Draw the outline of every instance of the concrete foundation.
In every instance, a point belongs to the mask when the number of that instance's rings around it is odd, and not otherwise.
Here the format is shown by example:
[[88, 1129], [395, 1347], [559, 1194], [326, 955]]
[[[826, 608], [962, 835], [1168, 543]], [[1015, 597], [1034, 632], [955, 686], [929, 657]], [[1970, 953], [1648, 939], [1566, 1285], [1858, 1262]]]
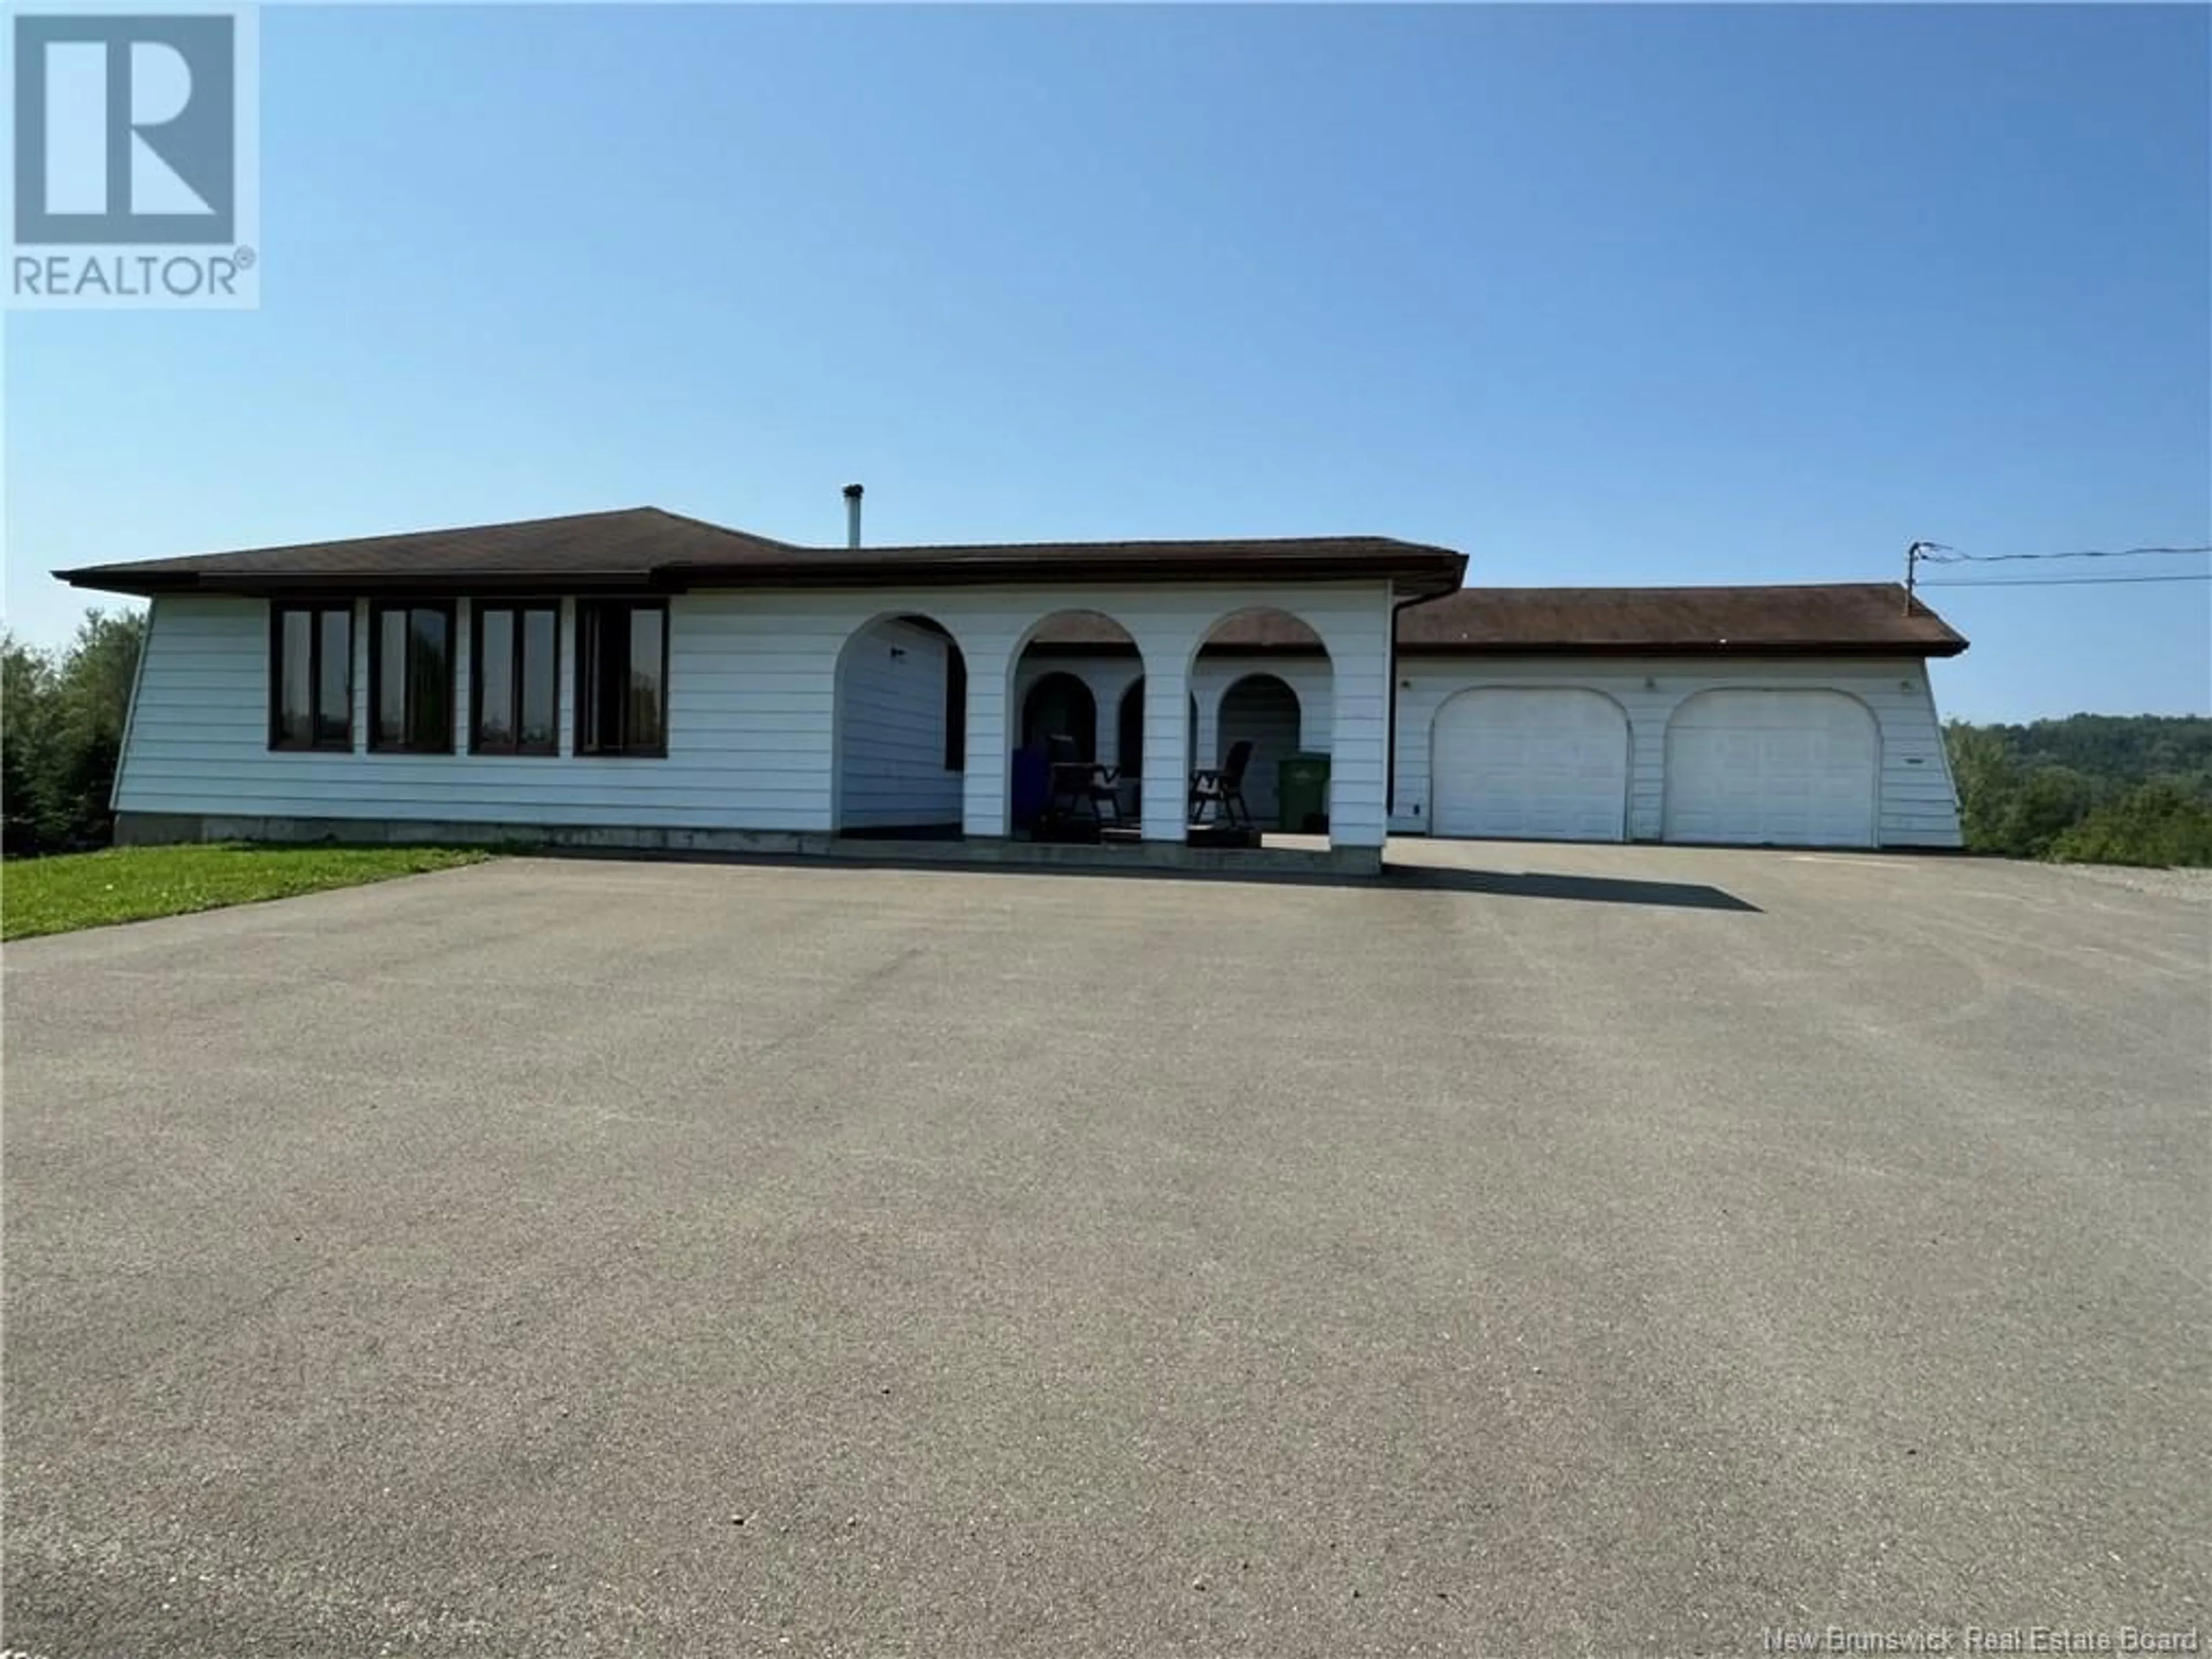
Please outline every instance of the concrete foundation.
[[317, 818], [125, 812], [117, 816], [115, 838], [118, 846], [239, 841], [298, 843], [484, 845], [548, 850], [821, 860], [826, 862], [1163, 870], [1248, 874], [1382, 874], [1382, 848], [1374, 847], [1329, 847], [1311, 837], [1275, 838], [1257, 849], [1197, 846], [1166, 842], [1105, 844], [1036, 842], [1010, 839], [846, 837], [827, 833], [609, 826], [542, 825], [366, 818]]

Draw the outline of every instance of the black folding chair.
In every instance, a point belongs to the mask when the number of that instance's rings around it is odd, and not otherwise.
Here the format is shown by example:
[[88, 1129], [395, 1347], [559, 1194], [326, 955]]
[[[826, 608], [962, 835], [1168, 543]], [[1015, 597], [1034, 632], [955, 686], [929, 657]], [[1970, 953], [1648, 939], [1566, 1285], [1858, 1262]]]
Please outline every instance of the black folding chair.
[[1072, 736], [1059, 734], [1047, 737], [1049, 778], [1046, 821], [1054, 825], [1085, 824], [1097, 830], [1121, 822], [1118, 792], [1114, 787], [1114, 769], [1081, 758], [1079, 748]]
[[1194, 770], [1189, 793], [1188, 822], [1194, 826], [1207, 826], [1209, 811], [1212, 827], [1251, 828], [1254, 822], [1243, 799], [1242, 786], [1254, 746], [1250, 739], [1239, 739], [1231, 745], [1225, 763], [1218, 768]]

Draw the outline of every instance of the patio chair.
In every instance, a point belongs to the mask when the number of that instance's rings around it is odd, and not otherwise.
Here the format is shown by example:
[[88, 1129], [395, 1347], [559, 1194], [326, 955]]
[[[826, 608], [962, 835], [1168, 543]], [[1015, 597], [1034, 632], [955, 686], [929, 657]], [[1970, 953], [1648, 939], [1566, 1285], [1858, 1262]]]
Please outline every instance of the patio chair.
[[1188, 820], [1194, 826], [1207, 825], [1210, 811], [1212, 826], [1251, 829], [1255, 823], [1243, 799], [1242, 786], [1255, 744], [1249, 739], [1239, 739], [1231, 745], [1225, 763], [1218, 768], [1197, 769], [1192, 773]]
[[1073, 737], [1059, 733], [1046, 738], [1049, 769], [1048, 800], [1042, 823], [1052, 827], [1083, 825], [1098, 830], [1121, 823], [1118, 792], [1115, 787], [1114, 769], [1082, 758]]

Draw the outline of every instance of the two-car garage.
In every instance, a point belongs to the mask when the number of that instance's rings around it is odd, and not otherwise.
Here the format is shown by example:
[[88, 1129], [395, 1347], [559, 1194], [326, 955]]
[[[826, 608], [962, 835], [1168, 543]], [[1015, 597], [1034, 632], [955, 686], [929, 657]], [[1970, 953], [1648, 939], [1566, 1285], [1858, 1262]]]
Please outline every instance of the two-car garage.
[[1398, 789], [1411, 802], [1393, 823], [1442, 836], [1528, 840], [1643, 841], [1825, 848], [1958, 845], [1957, 810], [1927, 674], [1927, 659], [1962, 650], [1966, 642], [1893, 585], [1789, 589], [1473, 590], [1408, 610], [1401, 623]]
[[[1818, 689], [1714, 689], [1686, 696], [1665, 717], [1663, 744], [1662, 839], [1680, 842], [1817, 846], [1873, 846], [1876, 842], [1880, 734], [1870, 710], [1848, 694]], [[1628, 837], [1634, 748], [1629, 713], [1613, 696], [1590, 688], [1487, 686], [1454, 692], [1437, 708], [1431, 730], [1432, 834], [1465, 837], [1617, 841]]]

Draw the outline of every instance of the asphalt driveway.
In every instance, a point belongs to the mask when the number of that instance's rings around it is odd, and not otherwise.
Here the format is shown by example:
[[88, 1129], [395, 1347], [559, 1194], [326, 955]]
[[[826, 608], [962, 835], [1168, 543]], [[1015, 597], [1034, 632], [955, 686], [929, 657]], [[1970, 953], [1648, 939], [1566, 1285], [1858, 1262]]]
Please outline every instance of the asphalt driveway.
[[9, 946], [4, 986], [5, 1646], [39, 1656], [1041, 1655], [1759, 1654], [1786, 1632], [1918, 1632], [2184, 1630], [2211, 1624], [2212, 906], [2179, 884], [1932, 859], [1483, 846], [1407, 849], [1434, 869], [1381, 886], [516, 860], [362, 890]]

